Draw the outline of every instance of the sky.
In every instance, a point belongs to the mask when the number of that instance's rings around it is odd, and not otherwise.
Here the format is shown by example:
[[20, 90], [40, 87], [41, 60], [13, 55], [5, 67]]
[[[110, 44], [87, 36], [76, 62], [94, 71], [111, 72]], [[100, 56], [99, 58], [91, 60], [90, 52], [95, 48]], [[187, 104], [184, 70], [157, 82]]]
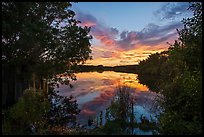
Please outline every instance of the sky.
[[168, 49], [170, 45], [166, 43], [169, 42], [171, 45], [178, 38], [177, 29], [181, 30], [184, 27], [181, 21], [183, 18], [192, 17], [192, 11], [188, 10], [189, 2], [79, 2], [73, 4], [71, 8], [76, 14], [75, 18], [81, 21], [81, 26], [86, 26], [91, 27], [90, 35], [92, 35], [91, 46], [92, 51], [91, 55], [93, 59], [86, 61], [85, 65], [102, 65], [106, 66], [127, 65], [133, 65], [138, 64], [141, 60], [145, 59], [152, 53], [160, 52]]

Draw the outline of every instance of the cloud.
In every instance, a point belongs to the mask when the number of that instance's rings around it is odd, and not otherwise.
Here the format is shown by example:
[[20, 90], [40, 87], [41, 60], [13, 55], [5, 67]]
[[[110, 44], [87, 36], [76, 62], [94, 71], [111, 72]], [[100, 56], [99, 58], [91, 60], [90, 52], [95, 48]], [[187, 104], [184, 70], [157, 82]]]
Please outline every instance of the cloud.
[[[111, 52], [105, 49], [107, 48], [104, 46], [99, 48], [98, 46], [92, 46], [96, 48], [93, 49], [98, 49], [93, 51], [94, 55], [93, 54], [94, 58], [93, 60], [89, 60], [85, 63], [88, 65], [101, 65], [101, 64], [105, 66], [109, 66], [124, 65], [130, 65], [139, 63], [139, 61], [146, 58], [152, 53], [160, 52], [168, 49], [169, 45], [168, 44], [164, 44], [160, 43], [162, 44], [152, 46], [148, 45], [145, 46], [141, 45], [137, 45], [136, 48], [135, 48], [128, 50], [118, 51], [114, 49], [110, 50], [117, 54], [117, 57], [113, 58], [113, 57], [108, 58], [108, 57], [106, 58], [105, 59], [103, 54], [107, 52], [107, 53]], [[176, 39], [172, 38], [172, 40], [167, 40], [170, 42], [172, 42]], [[132, 57], [128, 59], [127, 57]]]
[[120, 40], [117, 41], [117, 44], [120, 48], [128, 50], [134, 47], [134, 43], [136, 40], [137, 32], [136, 31], [132, 31], [128, 32], [129, 31], [123, 31], [120, 35]]
[[115, 52], [109, 51], [103, 52], [103, 55], [100, 57], [105, 58], [113, 58], [118, 57], [118, 54]]
[[101, 58], [118, 58], [120, 55], [120, 53], [114, 50], [110, 50], [106, 47], [108, 46], [94, 46], [92, 47], [92, 51], [93, 51], [91, 55], [94, 56], [94, 59]]
[[167, 3], [166, 5], [166, 3], [162, 5], [162, 7], [156, 11], [154, 12], [154, 16], [155, 15], [161, 19], [162, 20], [169, 19], [173, 20], [178, 17], [186, 14], [188, 14], [191, 12], [188, 10], [189, 4], [189, 2], [172, 2], [170, 3], [171, 2]]
[[80, 113], [88, 115], [92, 115], [96, 113], [95, 111], [88, 109], [83, 109]]
[[135, 32], [137, 31], [133, 31], [127, 32], [129, 31], [124, 31], [121, 33], [120, 34], [120, 40], [117, 41], [117, 45], [121, 48], [125, 50], [128, 50], [132, 49], [137, 48], [137, 45], [150, 46], [154, 46], [159, 44], [163, 42], [163, 43], [167, 42], [168, 39], [177, 35], [177, 33], [176, 29], [179, 29], [183, 26], [181, 22], [176, 22], [162, 26], [157, 25], [152, 23], [148, 24], [142, 31]]
[[181, 26], [183, 26], [181, 22], [176, 22], [163, 26], [156, 25], [152, 23], [147, 25], [147, 27], [145, 27], [142, 31], [138, 32], [137, 39], [138, 37], [138, 43], [145, 45], [156, 45], [162, 42], [164, 42], [170, 38], [176, 35], [177, 35], [177, 33], [176, 29], [179, 29], [183, 27]]
[[115, 45], [115, 40], [111, 38], [110, 37], [105, 35], [102, 35], [98, 34], [100, 35], [95, 35], [94, 37], [102, 42], [103, 44], [108, 45]]
[[95, 17], [89, 14], [84, 14], [83, 12], [77, 11], [76, 15], [76, 19], [81, 21], [83, 23], [84, 22], [88, 22], [86, 21], [91, 22], [98, 24], [96, 23], [98, 22], [97, 19]]
[[92, 22], [88, 21], [84, 22], [82, 22], [81, 25], [84, 26], [91, 27], [96, 26], [96, 24]]
[[[169, 45], [165, 42], [172, 42], [178, 38], [178, 33], [177, 35], [176, 29], [181, 29], [183, 25], [179, 20], [190, 13], [192, 14], [190, 10], [187, 10], [189, 3], [187, 2], [167, 2], [161, 6], [154, 14], [153, 18], [159, 17], [163, 20], [155, 20], [159, 23], [151, 23], [146, 26], [141, 30], [117, 30], [120, 28], [115, 28], [115, 26], [110, 26], [106, 24], [96, 16], [82, 12], [76, 11], [76, 18], [82, 22], [81, 25], [91, 27], [91, 31], [90, 34], [94, 37], [93, 48], [92, 52], [93, 60], [88, 60], [85, 64], [96, 65], [112, 66], [119, 65], [124, 65], [137, 64], [141, 60], [146, 58], [152, 53], [160, 52], [164, 50], [168, 49]], [[137, 25], [137, 22], [134, 23]], [[126, 55], [124, 54], [129, 53]]]
[[102, 79], [104, 85], [109, 86], [110, 85], [114, 85], [115, 84], [113, 80], [108, 79], [104, 78], [105, 79]]
[[[108, 104], [110, 100], [115, 94], [115, 92], [113, 88], [108, 88], [107, 86], [106, 90], [103, 91], [100, 95], [100, 96], [95, 98], [91, 101], [87, 102], [84, 104], [83, 105], [81, 109], [82, 110], [84, 110], [80, 113], [83, 115], [88, 115], [92, 114], [96, 113], [95, 114], [99, 112], [99, 111], [104, 109], [106, 105], [104, 104]], [[101, 105], [102, 104], [104, 105]]]
[[[162, 26], [157, 25], [152, 23], [148, 24], [142, 31], [125, 31], [119, 32], [117, 28], [108, 27], [103, 24], [93, 16], [89, 14], [86, 14], [81, 12], [77, 12], [76, 17], [79, 20], [83, 23], [80, 25], [92, 27], [91, 28], [91, 35], [93, 35], [95, 39], [98, 39], [105, 46], [110, 47], [116, 50], [125, 50], [125, 51], [137, 48], [138, 45], [142, 45], [147, 46], [147, 45], [154, 46], [159, 44], [162, 42], [166, 43], [168, 39], [176, 35], [177, 35], [176, 29], [178, 29], [182, 27], [182, 23], [178, 22], [176, 22]], [[108, 52], [101, 56], [102, 57], [107, 58], [111, 58], [113, 54], [109, 52]], [[175, 7], [173, 7], [166, 13], [171, 14], [170, 10], [177, 9], [175, 10], [180, 10], [180, 8], [179, 7], [183, 4], [179, 4]], [[116, 40], [116, 37], [120, 38]]]
[[114, 40], [116, 36], [119, 32], [116, 28], [108, 27], [104, 25], [100, 22], [93, 16], [89, 14], [86, 14], [81, 12], [77, 12], [76, 15], [76, 19], [81, 21], [81, 25], [84, 26], [92, 27], [91, 28], [91, 33], [90, 31], [91, 35], [92, 35], [97, 39], [101, 41], [104, 45], [113, 45], [115, 44], [115, 40]]

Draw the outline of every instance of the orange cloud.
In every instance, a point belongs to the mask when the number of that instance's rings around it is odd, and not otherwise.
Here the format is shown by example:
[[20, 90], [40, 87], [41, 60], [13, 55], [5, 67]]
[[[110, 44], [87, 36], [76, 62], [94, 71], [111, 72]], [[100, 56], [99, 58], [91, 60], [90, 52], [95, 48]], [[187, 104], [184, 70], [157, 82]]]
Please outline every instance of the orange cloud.
[[[148, 57], [148, 55], [168, 49], [169, 45], [165, 42], [170, 42], [178, 38], [178, 34], [175, 30], [182, 27], [182, 23], [178, 22], [167, 24], [162, 26], [152, 23], [149, 24], [144, 28], [140, 31], [125, 31], [119, 32], [117, 28], [113, 28], [105, 25], [102, 23], [95, 17], [89, 14], [79, 13], [77, 18], [82, 21], [82, 25], [92, 27], [90, 32], [93, 37], [101, 43], [93, 46], [93, 52], [92, 51], [93, 60], [88, 60], [85, 64], [92, 65], [104, 65], [108, 66], [125, 65], [138, 64], [140, 60], [142, 60]], [[125, 54], [129, 53], [129, 55]], [[142, 54], [147, 53], [149, 54]]]
[[115, 40], [112, 39], [107, 36], [94, 36], [96, 39], [101, 40], [102, 43], [108, 46], [115, 45]]
[[99, 65], [110, 66], [125, 65], [129, 65], [138, 64], [141, 60], [146, 59], [149, 55], [157, 52], [161, 52], [168, 49], [169, 45], [165, 43], [157, 45], [154, 46], [142, 45], [134, 45], [134, 49], [126, 51], [127, 50], [122, 50], [122, 49], [115, 46], [111, 47], [103, 46], [96, 45], [98, 46], [93, 46], [93, 60], [89, 60], [84, 64], [91, 65]]

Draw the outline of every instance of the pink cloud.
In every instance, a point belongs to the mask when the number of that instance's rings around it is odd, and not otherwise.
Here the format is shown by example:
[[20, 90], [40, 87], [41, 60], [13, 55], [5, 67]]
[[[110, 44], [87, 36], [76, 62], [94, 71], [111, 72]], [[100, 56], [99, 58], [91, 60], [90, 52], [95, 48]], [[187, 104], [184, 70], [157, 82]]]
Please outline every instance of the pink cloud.
[[116, 28], [108, 27], [99, 22], [94, 16], [87, 14], [81, 13], [83, 12], [78, 12], [77, 17], [77, 19], [81, 21], [81, 24], [79, 25], [91, 27], [91, 32], [90, 32], [94, 37], [95, 38], [99, 40], [105, 45], [109, 46], [111, 45], [115, 45], [115, 38], [117, 34], [118, 36], [118, 30]]
[[[183, 27], [181, 22], [173, 22], [173, 23], [162, 26], [157, 25], [153, 23], [148, 24], [142, 31], [122, 31], [120, 34], [119, 31], [115, 28], [109, 27], [104, 25], [93, 16], [89, 14], [85, 14], [81, 12], [78, 13], [78, 18], [82, 23], [82, 25], [84, 25], [92, 27], [91, 29], [91, 33], [94, 37], [95, 38], [101, 41], [104, 45], [111, 46], [125, 50], [129, 50], [134, 49], [136, 44], [144, 45], [148, 45], [152, 46], [160, 44], [162, 42], [167, 42], [169, 38], [173, 37], [177, 34], [176, 29]], [[120, 40], [115, 40], [116, 36], [120, 36]]]
[[84, 109], [79, 113], [87, 115], [92, 115], [96, 113], [96, 112], [89, 109]]
[[149, 53], [161, 52], [162, 50], [166, 50], [169, 46], [166, 42], [171, 42], [177, 39], [178, 35], [176, 29], [181, 29], [182, 27], [182, 23], [180, 22], [175, 22], [161, 26], [153, 23], [148, 24], [145, 28], [140, 31], [134, 31], [136, 30], [129, 31], [125, 31], [119, 32], [117, 28], [113, 28], [105, 25], [98, 20], [93, 16], [89, 14], [81, 13], [83, 12], [78, 12], [77, 15], [77, 19], [81, 21], [81, 25], [91, 27], [91, 29], [90, 33], [98, 43], [97, 44], [92, 46], [95, 47], [93, 51], [93, 59], [95, 60], [90, 61], [90, 64], [99, 64], [98, 62], [102, 63], [103, 65], [106, 64], [110, 65], [133, 64], [138, 63], [141, 59], [145, 59], [148, 55], [142, 55], [135, 57], [129, 57], [122, 55], [125, 52], [130, 52], [137, 51], [137, 55], [142, 52], [151, 52]]
[[115, 45], [116, 44], [114, 39], [109, 38], [111, 37], [105, 36], [94, 36], [96, 39], [100, 40], [103, 44], [108, 45]]

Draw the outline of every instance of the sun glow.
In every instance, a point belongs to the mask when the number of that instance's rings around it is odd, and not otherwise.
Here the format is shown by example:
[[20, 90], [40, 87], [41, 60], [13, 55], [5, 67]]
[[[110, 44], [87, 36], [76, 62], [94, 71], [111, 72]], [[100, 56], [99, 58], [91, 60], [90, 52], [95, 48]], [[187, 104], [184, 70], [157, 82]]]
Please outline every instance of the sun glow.
[[109, 48], [105, 46], [93, 46], [92, 49], [92, 53], [93, 59], [91, 60], [87, 60], [85, 64], [86, 65], [100, 65], [109, 66], [128, 65], [133, 65], [138, 64], [141, 60], [146, 59], [149, 55], [157, 52], [161, 52], [168, 49], [169, 45], [165, 44], [166, 45], [157, 45], [153, 46], [141, 45], [136, 45], [134, 49], [130, 50], [127, 51], [115, 48], [112, 48], [112, 50]]

